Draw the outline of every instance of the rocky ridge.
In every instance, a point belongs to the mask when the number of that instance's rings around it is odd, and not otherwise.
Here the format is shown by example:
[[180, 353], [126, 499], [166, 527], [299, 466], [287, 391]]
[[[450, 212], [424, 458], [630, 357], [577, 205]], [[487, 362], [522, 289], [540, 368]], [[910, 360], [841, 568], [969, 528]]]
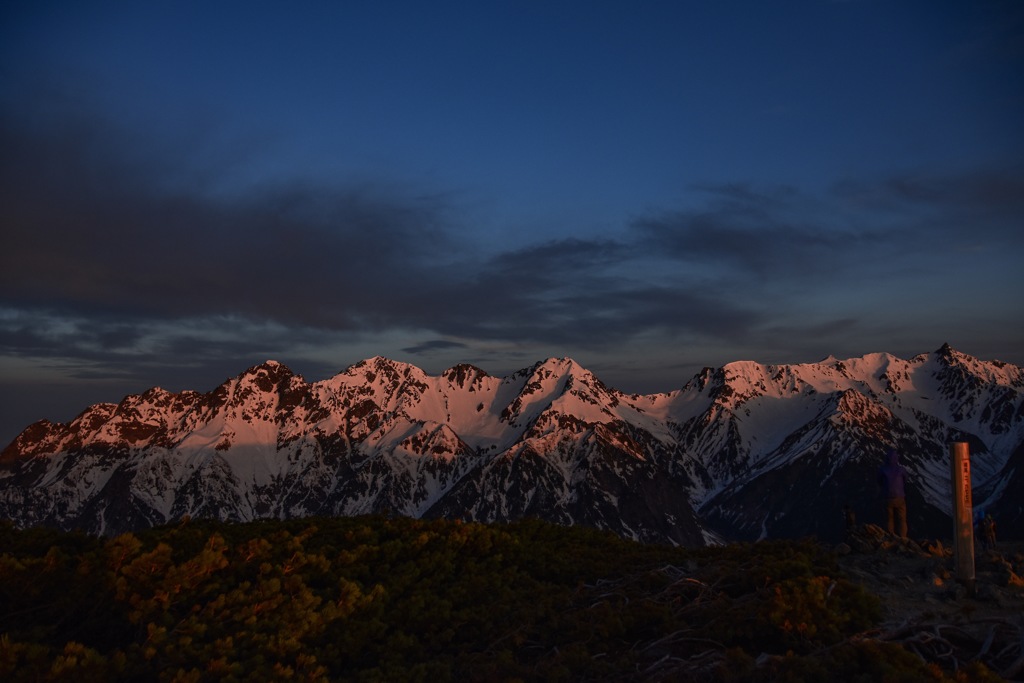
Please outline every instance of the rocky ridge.
[[806, 364], [773, 366], [744, 361], [704, 370], [678, 391], [644, 396], [614, 391], [570, 358], [551, 358], [500, 379], [470, 365], [459, 365], [433, 377], [414, 366], [379, 357], [357, 363], [333, 377], [311, 384], [274, 360], [252, 367], [211, 391], [174, 394], [156, 387], [115, 404], [93, 405], [68, 424], [32, 424], [0, 453], [0, 515], [22, 526], [45, 525], [107, 534], [174, 521], [186, 516], [227, 520], [377, 513], [501, 522], [532, 516], [564, 524], [586, 524], [639, 540], [695, 545], [721, 540], [808, 535], [834, 539], [842, 534], [842, 508], [849, 504], [865, 521], [876, 514], [874, 472], [886, 447], [898, 447], [911, 474], [911, 528], [940, 537], [949, 525], [948, 442], [970, 443], [977, 501], [998, 515], [1003, 529], [1024, 528], [1018, 496], [1024, 474], [1024, 372], [1017, 366], [974, 358], [945, 347], [907, 360], [884, 354]]

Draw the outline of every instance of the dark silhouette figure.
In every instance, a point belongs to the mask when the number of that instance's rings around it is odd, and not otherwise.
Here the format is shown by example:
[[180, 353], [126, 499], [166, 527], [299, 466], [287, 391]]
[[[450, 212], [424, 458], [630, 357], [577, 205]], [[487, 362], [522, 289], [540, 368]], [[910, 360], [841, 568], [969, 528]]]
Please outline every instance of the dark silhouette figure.
[[983, 545], [986, 550], [994, 550], [996, 541], [996, 526], [995, 521], [990, 513], [985, 513], [980, 520], [979, 523]]
[[848, 505], [844, 505], [843, 510], [845, 525], [846, 536], [849, 537], [856, 529], [856, 516], [854, 510]]
[[887, 518], [887, 529], [890, 534], [896, 533], [896, 518], [898, 518], [899, 536], [906, 538], [908, 533], [907, 522], [906, 491], [907, 470], [899, 463], [899, 455], [895, 448], [889, 448], [886, 457], [886, 463], [878, 469], [878, 481], [885, 503]]

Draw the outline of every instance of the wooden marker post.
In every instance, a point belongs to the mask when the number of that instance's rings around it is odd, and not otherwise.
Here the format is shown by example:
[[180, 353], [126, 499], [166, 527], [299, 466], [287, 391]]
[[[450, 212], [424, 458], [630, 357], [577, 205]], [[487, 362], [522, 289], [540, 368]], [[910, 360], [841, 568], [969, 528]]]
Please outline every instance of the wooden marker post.
[[957, 579], [966, 585], [970, 595], [974, 595], [975, 577], [972, 500], [969, 445], [964, 442], [954, 442], [950, 444], [954, 532], [954, 556]]

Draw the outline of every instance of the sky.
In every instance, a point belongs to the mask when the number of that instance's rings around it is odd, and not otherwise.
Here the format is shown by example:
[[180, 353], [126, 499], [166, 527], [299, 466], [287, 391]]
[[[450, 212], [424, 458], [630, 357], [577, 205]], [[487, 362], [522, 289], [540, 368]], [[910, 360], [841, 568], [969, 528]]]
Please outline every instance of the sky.
[[157, 387], [206, 391], [264, 359], [278, 359], [312, 382], [379, 354], [435, 373], [465, 361], [500, 377], [552, 356], [570, 356], [615, 388], [644, 394], [677, 389], [702, 368], [740, 360], [794, 364], [884, 351], [906, 359], [948, 344], [975, 357], [1024, 365], [1024, 3], [1013, 1], [523, 1], [169, 2], [9, 0], [0, 10], [0, 447], [35, 420], [68, 421], [88, 405]]

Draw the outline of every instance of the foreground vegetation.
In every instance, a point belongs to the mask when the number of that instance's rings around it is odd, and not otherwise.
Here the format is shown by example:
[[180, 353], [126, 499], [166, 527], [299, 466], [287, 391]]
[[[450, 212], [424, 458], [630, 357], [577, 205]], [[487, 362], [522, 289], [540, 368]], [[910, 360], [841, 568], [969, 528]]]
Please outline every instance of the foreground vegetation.
[[504, 526], [375, 517], [233, 524], [194, 522], [106, 539], [39, 529], [22, 531], [0, 524], [0, 679], [11, 681], [152, 680], [175, 681], [534, 681], [616, 680], [825, 681], [998, 680], [983, 666], [946, 673], [894, 644], [864, 636], [881, 619], [878, 600], [841, 576], [833, 557], [813, 543], [778, 542], [705, 549], [681, 549], [634, 544], [600, 532], [530, 521]]

